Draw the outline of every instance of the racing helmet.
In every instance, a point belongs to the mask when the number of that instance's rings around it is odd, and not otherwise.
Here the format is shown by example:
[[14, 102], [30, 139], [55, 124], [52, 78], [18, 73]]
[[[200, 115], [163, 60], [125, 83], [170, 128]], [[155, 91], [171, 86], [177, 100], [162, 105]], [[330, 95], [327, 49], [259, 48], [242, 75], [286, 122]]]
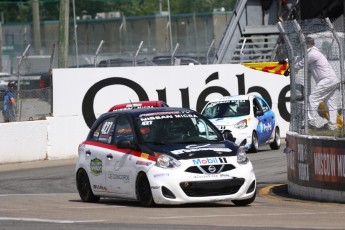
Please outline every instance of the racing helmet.
[[11, 90], [16, 90], [17, 88], [16, 82], [12, 81], [10, 81], [7, 86], [8, 86], [8, 89]]

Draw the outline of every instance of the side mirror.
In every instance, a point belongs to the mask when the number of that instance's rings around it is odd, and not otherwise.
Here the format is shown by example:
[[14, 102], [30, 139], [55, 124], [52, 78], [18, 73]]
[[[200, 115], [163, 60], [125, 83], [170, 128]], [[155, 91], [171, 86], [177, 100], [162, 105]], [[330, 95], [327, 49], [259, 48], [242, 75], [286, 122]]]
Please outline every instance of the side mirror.
[[235, 142], [236, 139], [234, 138], [230, 130], [224, 130], [222, 134], [223, 134], [223, 136], [224, 140], [228, 140], [234, 142]]
[[257, 116], [261, 116], [264, 115], [264, 112], [261, 110], [258, 111], [257, 110], [255, 115]]
[[134, 146], [133, 142], [129, 139], [121, 139], [123, 140], [119, 140], [117, 143], [117, 147], [121, 149], [129, 149], [134, 147]]

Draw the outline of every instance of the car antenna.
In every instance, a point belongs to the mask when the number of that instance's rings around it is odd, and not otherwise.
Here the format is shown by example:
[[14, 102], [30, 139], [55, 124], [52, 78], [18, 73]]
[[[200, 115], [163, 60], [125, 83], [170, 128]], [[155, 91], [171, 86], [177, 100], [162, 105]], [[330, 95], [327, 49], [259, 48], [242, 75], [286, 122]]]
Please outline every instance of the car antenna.
[[131, 104], [133, 108], [134, 106], [132, 102], [130, 98], [129, 100]]

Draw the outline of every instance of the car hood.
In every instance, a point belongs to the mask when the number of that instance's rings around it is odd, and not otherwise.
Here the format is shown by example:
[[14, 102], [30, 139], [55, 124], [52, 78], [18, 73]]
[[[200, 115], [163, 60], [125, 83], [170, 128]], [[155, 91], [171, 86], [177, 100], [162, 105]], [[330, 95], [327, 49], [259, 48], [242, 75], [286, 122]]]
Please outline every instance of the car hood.
[[238, 147], [234, 143], [227, 141], [223, 141], [218, 143], [200, 143], [194, 144], [190, 143], [186, 144], [162, 145], [150, 145], [145, 146], [153, 153], [164, 153], [173, 157], [177, 159], [184, 159], [203, 158], [208, 157], [231, 156], [236, 156]]
[[240, 116], [236, 117], [232, 117], [222, 118], [217, 118], [209, 119], [213, 124], [217, 126], [222, 125], [233, 125], [237, 123], [242, 120], [247, 119], [250, 117], [248, 116]]

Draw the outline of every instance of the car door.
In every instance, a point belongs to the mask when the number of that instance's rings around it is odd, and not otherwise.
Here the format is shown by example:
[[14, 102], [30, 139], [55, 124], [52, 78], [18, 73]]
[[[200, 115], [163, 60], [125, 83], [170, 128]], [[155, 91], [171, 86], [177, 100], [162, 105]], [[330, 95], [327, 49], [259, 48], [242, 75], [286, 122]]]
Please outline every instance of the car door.
[[85, 154], [86, 169], [87, 169], [91, 185], [94, 191], [97, 193], [99, 192], [104, 193], [109, 192], [106, 183], [106, 175], [105, 166], [107, 162], [107, 156], [112, 149], [111, 141], [113, 137], [115, 121], [115, 116], [106, 118], [94, 129], [92, 134], [86, 143], [84, 148]]
[[106, 179], [107, 187], [110, 193], [122, 194], [123, 196], [127, 196], [131, 194], [132, 190], [131, 184], [134, 183], [134, 176], [132, 162], [132, 156], [131, 154], [132, 150], [128, 149], [121, 149], [117, 148], [117, 143], [121, 140], [126, 139], [133, 140], [134, 135], [132, 126], [128, 117], [120, 115], [116, 120], [116, 124], [115, 128], [114, 137], [112, 143], [114, 147], [114, 151], [109, 154], [107, 158], [106, 167]]
[[263, 113], [263, 114], [257, 117], [258, 121], [257, 131], [259, 144], [261, 144], [266, 143], [271, 136], [273, 131], [275, 118], [273, 112], [270, 108], [266, 101], [261, 98], [257, 97], [254, 100], [258, 107]]

